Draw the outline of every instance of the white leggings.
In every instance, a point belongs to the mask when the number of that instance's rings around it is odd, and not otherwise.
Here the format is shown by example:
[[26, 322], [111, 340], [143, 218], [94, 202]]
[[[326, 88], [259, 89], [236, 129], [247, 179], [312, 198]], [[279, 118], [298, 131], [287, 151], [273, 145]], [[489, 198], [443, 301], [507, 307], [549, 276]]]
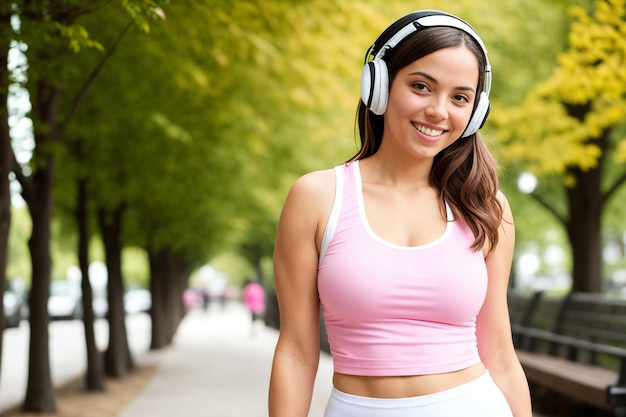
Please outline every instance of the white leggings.
[[373, 398], [350, 395], [333, 388], [325, 413], [323, 417], [449, 417], [453, 416], [474, 417], [512, 417], [512, 413], [504, 396], [487, 371], [484, 375], [472, 381], [442, 392], [415, 397], [392, 399]]

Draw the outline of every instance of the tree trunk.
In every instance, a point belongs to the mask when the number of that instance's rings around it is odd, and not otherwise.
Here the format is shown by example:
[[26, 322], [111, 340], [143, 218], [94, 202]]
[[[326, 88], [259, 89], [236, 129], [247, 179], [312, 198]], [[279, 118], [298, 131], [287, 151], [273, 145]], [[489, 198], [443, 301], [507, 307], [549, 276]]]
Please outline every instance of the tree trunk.
[[190, 273], [190, 269], [183, 254], [179, 252], [174, 252], [172, 256], [172, 282], [171, 301], [172, 309], [171, 313], [172, 317], [172, 325], [170, 329], [169, 339], [171, 344], [179, 325], [185, 314], [184, 305], [182, 295], [188, 284]]
[[164, 326], [165, 340], [167, 345], [172, 344], [174, 329], [176, 325], [174, 316], [175, 302], [174, 300], [176, 289], [172, 254], [170, 250], [166, 248], [160, 251], [161, 256], [159, 258], [160, 265], [159, 266], [165, 273], [161, 282], [165, 296], [164, 301]]
[[32, 160], [38, 161], [37, 168], [29, 179], [20, 179], [22, 194], [28, 206], [32, 221], [32, 233], [29, 241], [32, 269], [32, 280], [29, 300], [30, 316], [30, 329], [29, 372], [26, 394], [23, 410], [27, 412], [54, 412], [56, 408], [53, 388], [51, 380], [48, 344], [48, 324], [49, 320], [47, 306], [50, 291], [51, 263], [50, 243], [51, 235], [51, 221], [53, 209], [53, 188], [55, 173], [55, 162], [50, 146], [59, 140], [59, 127], [56, 121], [58, 113], [59, 89], [40, 80], [36, 85], [36, 93], [37, 101], [33, 103], [33, 123], [41, 127], [35, 130], [35, 149]]
[[165, 290], [161, 282], [165, 280], [166, 273], [160, 268], [159, 261], [159, 253], [155, 251], [148, 249], [148, 253], [150, 269], [150, 288], [152, 300], [152, 305], [150, 310], [151, 322], [151, 339], [150, 350], [157, 350], [167, 346], [165, 331], [165, 314], [164, 310], [165, 300]]
[[176, 331], [184, 315], [184, 305], [182, 299], [182, 295], [187, 285], [189, 270], [183, 256], [177, 254], [169, 248], [164, 248], [158, 251], [149, 250], [151, 274], [151, 287], [153, 300], [152, 311], [152, 338], [151, 349], [159, 349], [172, 343]]
[[106, 261], [108, 273], [107, 287], [109, 334], [109, 343], [105, 355], [105, 371], [107, 375], [116, 378], [123, 378], [134, 366], [128, 342], [123, 301], [124, 288], [121, 267], [121, 258], [122, 248], [121, 241], [122, 220], [124, 207], [120, 206], [109, 215], [101, 210], [99, 216], [100, 228], [104, 243]]
[[255, 269], [257, 280], [261, 285], [265, 286], [265, 279], [261, 263], [261, 258], [258, 258], [255, 264]]
[[32, 275], [32, 284], [29, 298], [30, 342], [27, 390], [23, 410], [27, 412], [55, 412], [56, 408], [53, 388], [51, 380], [48, 344], [49, 340], [48, 328], [49, 318], [47, 308], [50, 286], [51, 263], [50, 246], [50, 227], [52, 212], [52, 187], [54, 168], [52, 158], [48, 158], [47, 168], [38, 170], [33, 176], [34, 198], [27, 200], [32, 220], [32, 234], [28, 242], [31, 255]]
[[78, 182], [76, 217], [79, 235], [78, 244], [78, 259], [82, 277], [81, 283], [82, 292], [83, 318], [87, 353], [86, 376], [85, 383], [87, 391], [100, 391], [104, 389], [104, 355], [97, 349], [94, 327], [93, 294], [89, 276], [89, 232], [88, 228], [87, 193], [87, 181], [81, 178]]
[[[0, 164], [0, 294], [4, 294], [6, 279], [6, 270], [8, 254], [8, 238], [11, 221], [11, 201], [9, 175], [12, 158], [11, 141], [9, 131], [7, 102], [9, 77], [8, 76], [8, 54], [10, 47], [10, 36], [2, 36], [0, 45]], [[3, 331], [5, 324], [3, 298], [0, 302], [0, 358], [2, 360], [3, 346]], [[0, 34], [10, 33], [10, 14], [0, 14]], [[1, 360], [0, 361], [0, 376], [1, 374]]]
[[569, 239], [572, 246], [573, 269], [572, 274], [572, 291], [599, 293], [604, 290], [602, 271], [602, 214], [604, 207], [604, 197], [601, 187], [605, 154], [608, 140], [606, 134], [594, 141], [602, 150], [602, 155], [599, 159], [596, 167], [584, 171], [578, 168], [567, 171], [576, 178], [576, 184], [571, 188], [567, 188], [567, 195], [569, 210], [569, 217], [566, 227]]

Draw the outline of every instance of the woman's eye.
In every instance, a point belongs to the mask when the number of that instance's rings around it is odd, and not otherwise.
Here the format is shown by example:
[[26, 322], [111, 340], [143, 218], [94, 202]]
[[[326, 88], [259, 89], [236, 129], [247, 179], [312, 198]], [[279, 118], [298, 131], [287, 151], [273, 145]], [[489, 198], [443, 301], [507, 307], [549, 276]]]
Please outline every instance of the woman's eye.
[[459, 94], [460, 95], [457, 95], [453, 96], [453, 99], [457, 101], [465, 102], [469, 102], [469, 98], [467, 96]]
[[415, 82], [417, 83], [413, 83], [413, 88], [414, 88], [419, 91], [428, 91], [428, 87], [426, 84], [419, 82]]

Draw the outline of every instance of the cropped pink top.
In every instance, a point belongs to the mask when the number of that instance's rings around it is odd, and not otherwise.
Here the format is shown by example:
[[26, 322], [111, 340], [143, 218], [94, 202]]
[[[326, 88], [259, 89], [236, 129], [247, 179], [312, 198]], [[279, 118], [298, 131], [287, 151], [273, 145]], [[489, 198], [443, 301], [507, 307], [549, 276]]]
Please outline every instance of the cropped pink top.
[[444, 234], [429, 244], [413, 247], [398, 246], [385, 241], [372, 232], [365, 215], [359, 165], [358, 161], [336, 167], [337, 183], [335, 201], [323, 238], [318, 274], [318, 289], [335, 371], [351, 375], [378, 376], [422, 375], [456, 371], [478, 363], [479, 359], [475, 329], [476, 317], [484, 301], [487, 285], [487, 272], [482, 252], [471, 249], [474, 237], [470, 229], [462, 222], [454, 218], [448, 206], [448, 222]]

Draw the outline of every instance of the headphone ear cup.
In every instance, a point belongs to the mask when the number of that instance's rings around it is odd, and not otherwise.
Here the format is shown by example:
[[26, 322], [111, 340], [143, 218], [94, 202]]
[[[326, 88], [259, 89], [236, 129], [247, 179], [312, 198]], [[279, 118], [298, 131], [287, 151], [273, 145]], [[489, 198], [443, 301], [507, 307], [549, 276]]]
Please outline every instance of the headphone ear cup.
[[477, 106], [465, 130], [461, 136], [463, 138], [470, 136], [478, 131], [485, 123], [490, 110], [490, 104], [486, 92], [481, 92]]
[[388, 72], [385, 61], [381, 59], [375, 59], [366, 63], [362, 71], [361, 82], [361, 98], [363, 102], [368, 108], [372, 112], [377, 115], [383, 115], [387, 106], [389, 89]]

